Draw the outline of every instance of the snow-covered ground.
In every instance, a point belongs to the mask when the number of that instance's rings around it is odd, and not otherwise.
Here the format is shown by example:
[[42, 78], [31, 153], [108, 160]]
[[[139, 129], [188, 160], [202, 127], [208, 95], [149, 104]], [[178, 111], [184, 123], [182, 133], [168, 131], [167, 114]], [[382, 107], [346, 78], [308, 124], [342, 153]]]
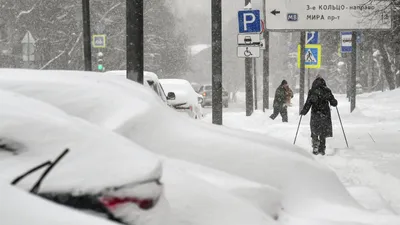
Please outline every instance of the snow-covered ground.
[[[319, 162], [332, 168], [354, 198], [367, 209], [383, 213], [400, 213], [400, 104], [400, 90], [379, 92], [357, 96], [357, 109], [351, 114], [349, 103], [344, 95], [335, 95], [339, 102], [339, 111], [350, 148], [347, 149], [336, 108], [332, 108], [332, 113], [334, 133], [334, 138], [327, 138], [327, 156], [319, 156], [315, 157]], [[225, 112], [223, 120], [225, 126], [241, 129], [276, 137], [284, 142], [293, 143], [299, 121], [298, 94], [292, 101], [293, 107], [289, 108], [289, 124], [281, 123], [280, 115], [273, 121], [268, 117], [272, 113], [272, 109], [266, 111], [264, 115], [263, 111], [257, 111], [250, 117], [246, 117], [244, 112]], [[309, 124], [310, 112], [302, 120], [296, 144], [311, 153], [311, 141]], [[211, 122], [211, 115], [207, 115], [206, 121]]]

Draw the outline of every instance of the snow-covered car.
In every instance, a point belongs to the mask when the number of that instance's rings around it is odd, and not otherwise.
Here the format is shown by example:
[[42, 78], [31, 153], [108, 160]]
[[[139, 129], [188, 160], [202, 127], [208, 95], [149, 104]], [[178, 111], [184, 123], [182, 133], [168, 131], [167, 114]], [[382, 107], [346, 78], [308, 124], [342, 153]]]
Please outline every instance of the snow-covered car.
[[[204, 100], [201, 105], [203, 106], [201, 107], [210, 106], [212, 105], [212, 85], [203, 85], [199, 88], [198, 93], [203, 96]], [[229, 94], [223, 87], [222, 90], [222, 101], [223, 107], [228, 108], [229, 104]]]
[[[150, 94], [143, 86], [133, 82], [129, 82], [107, 78], [100, 73], [95, 73], [56, 71], [45, 71], [35, 72], [28, 70], [5, 70], [0, 70], [0, 88], [5, 88], [41, 100], [59, 108], [71, 115], [79, 117], [122, 135], [156, 153], [166, 156], [188, 161], [219, 170], [259, 183], [270, 186], [280, 191], [279, 203], [281, 207], [276, 215], [278, 220], [290, 221], [294, 224], [348, 224], [352, 223], [374, 225], [398, 224], [399, 220], [395, 220], [393, 216], [380, 214], [366, 210], [352, 197], [331, 169], [315, 161], [309, 153], [300, 148], [272, 137], [266, 134], [262, 135], [199, 122], [178, 115], [163, 105], [157, 103], [157, 96]], [[113, 106], [108, 104], [113, 99]], [[346, 217], [342, 216], [346, 211]]]
[[90, 224], [103, 225], [118, 225], [118, 224], [108, 220], [77, 211], [61, 205], [51, 202], [6, 183], [2, 181], [0, 183], [0, 198], [1, 202], [0, 207], [0, 218], [1, 224], [8, 225], [86, 225]]
[[170, 104], [187, 103], [179, 106], [181, 107], [176, 107], [177, 110], [181, 112], [186, 112], [191, 118], [199, 119], [203, 118], [203, 113], [201, 105], [203, 101], [203, 97], [196, 93], [189, 81], [182, 79], [160, 79], [160, 83], [167, 92], [171, 92], [175, 93], [175, 100], [169, 100]]
[[[162, 166], [159, 157], [119, 135], [89, 123], [79, 118], [71, 117], [61, 110], [40, 101], [0, 89], [0, 179], [14, 184], [18, 187], [36, 194], [41, 197], [59, 204], [100, 216], [119, 223], [133, 225], [144, 225], [157, 224], [165, 216], [156, 216], [166, 210], [163, 194], [163, 186], [161, 182]], [[5, 202], [1, 199], [1, 206]]]

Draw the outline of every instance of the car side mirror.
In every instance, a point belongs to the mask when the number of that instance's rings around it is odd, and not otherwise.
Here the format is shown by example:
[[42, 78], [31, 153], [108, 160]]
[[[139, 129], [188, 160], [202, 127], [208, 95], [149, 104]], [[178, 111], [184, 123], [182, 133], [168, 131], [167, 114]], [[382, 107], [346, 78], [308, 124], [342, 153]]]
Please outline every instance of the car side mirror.
[[167, 95], [167, 100], [175, 100], [176, 98], [175, 93], [173, 92], [169, 92]]
[[202, 97], [198, 97], [198, 103], [201, 104], [203, 103], [203, 98]]
[[152, 80], [147, 80], [147, 82], [150, 86], [154, 85], [154, 81]]

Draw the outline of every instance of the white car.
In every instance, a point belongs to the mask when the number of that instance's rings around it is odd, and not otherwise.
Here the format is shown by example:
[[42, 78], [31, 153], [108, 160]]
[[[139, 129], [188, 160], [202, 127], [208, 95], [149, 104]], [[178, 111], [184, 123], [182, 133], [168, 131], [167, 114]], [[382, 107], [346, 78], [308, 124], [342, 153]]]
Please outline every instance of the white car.
[[190, 117], [197, 119], [203, 118], [203, 113], [201, 105], [203, 101], [203, 97], [196, 92], [188, 81], [183, 79], [159, 79], [162, 86], [167, 92], [171, 92], [175, 94], [175, 100], [168, 100], [173, 104], [186, 103], [181, 105], [181, 106], [177, 108], [178, 111], [187, 112]]
[[[161, 182], [162, 166], [159, 157], [123, 137], [78, 118], [72, 117], [60, 110], [43, 102], [0, 89], [0, 153], [0, 180], [7, 181], [25, 190], [30, 191], [41, 197], [59, 204], [100, 216], [119, 223], [133, 225], [153, 225], [158, 223], [157, 219], [164, 219], [155, 215], [165, 210], [163, 191], [163, 186]], [[36, 166], [40, 166], [34, 170], [27, 172]]]

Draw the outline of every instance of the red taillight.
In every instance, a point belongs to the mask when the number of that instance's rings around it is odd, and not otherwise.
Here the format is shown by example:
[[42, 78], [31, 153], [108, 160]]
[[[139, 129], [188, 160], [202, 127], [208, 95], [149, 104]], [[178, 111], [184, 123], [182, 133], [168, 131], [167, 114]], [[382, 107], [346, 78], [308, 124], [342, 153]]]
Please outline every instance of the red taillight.
[[192, 112], [193, 111], [193, 107], [191, 106], [189, 106], [189, 108]]
[[115, 208], [123, 204], [133, 203], [139, 206], [140, 209], [146, 210], [150, 209], [155, 205], [153, 200], [151, 199], [141, 199], [128, 197], [124, 198], [112, 197], [104, 197], [99, 200], [108, 208]]
[[205, 97], [206, 96], [206, 92], [203, 92], [203, 94], [201, 94]]

